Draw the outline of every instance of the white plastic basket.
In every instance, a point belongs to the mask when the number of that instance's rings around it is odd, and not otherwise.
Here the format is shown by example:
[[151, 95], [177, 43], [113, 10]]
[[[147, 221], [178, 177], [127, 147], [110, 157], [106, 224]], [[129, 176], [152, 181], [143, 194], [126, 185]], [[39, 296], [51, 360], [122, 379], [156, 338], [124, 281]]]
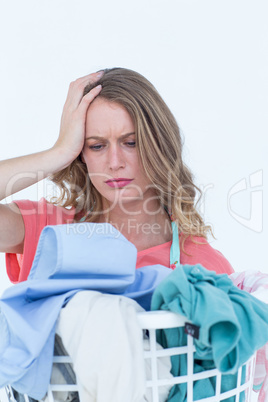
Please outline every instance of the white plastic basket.
[[[198, 373], [194, 373], [194, 356], [195, 348], [193, 344], [193, 338], [187, 335], [187, 346], [165, 349], [158, 349], [156, 339], [156, 329], [179, 328], [185, 326], [185, 318], [176, 314], [169, 312], [157, 311], [155, 312], [146, 312], [138, 314], [138, 318], [141, 328], [148, 331], [149, 335], [149, 350], [144, 352], [144, 359], [149, 359], [151, 363], [151, 378], [147, 379], [146, 383], [146, 387], [151, 390], [152, 396], [151, 400], [154, 402], [159, 402], [159, 387], [171, 385], [187, 383], [187, 402], [218, 402], [223, 401], [230, 397], [234, 397], [235, 402], [243, 401], [247, 402], [251, 402], [251, 392], [253, 384], [253, 379], [255, 367], [255, 355], [253, 355], [245, 365], [239, 369], [237, 376], [236, 387], [228, 392], [221, 393], [221, 384], [222, 374], [216, 369], [208, 370]], [[187, 355], [187, 375], [169, 378], [158, 378], [158, 368], [157, 361], [164, 356], [180, 355], [182, 354]], [[216, 381], [215, 390], [215, 395], [212, 397], [208, 397], [193, 401], [193, 386], [195, 381], [214, 377]], [[79, 392], [78, 384], [54, 384], [50, 383], [46, 401], [50, 402], [54, 402], [54, 392]], [[15, 401], [14, 395], [11, 387], [6, 387], [0, 394], [0, 400], [3, 402], [11, 402]], [[71, 360], [69, 356], [54, 356], [54, 364], [72, 364]], [[242, 368], [246, 374], [242, 384]], [[30, 400], [25, 395], [25, 402]], [[241, 393], [244, 393], [244, 397], [240, 399]]]
[[[159, 311], [154, 312], [139, 313], [139, 321], [142, 328], [149, 330], [150, 342], [150, 351], [145, 354], [145, 358], [151, 359], [152, 371], [152, 380], [147, 382], [146, 386], [152, 388], [153, 402], [159, 402], [158, 393], [158, 387], [169, 384], [171, 385], [187, 383], [187, 402], [216, 402], [223, 401], [230, 397], [235, 396], [235, 402], [239, 402], [241, 393], [245, 395], [244, 402], [251, 402], [251, 394], [254, 376], [256, 353], [243, 366], [239, 368], [237, 375], [236, 387], [227, 392], [221, 393], [221, 384], [222, 374], [216, 369], [204, 371], [200, 373], [194, 373], [194, 355], [195, 349], [192, 336], [187, 335], [187, 346], [158, 350], [156, 346], [156, 330], [169, 328], [184, 327], [186, 322], [185, 317], [169, 312]], [[158, 378], [157, 367], [157, 358], [164, 356], [180, 355], [187, 354], [187, 375], [173, 378], [166, 380]], [[193, 385], [195, 381], [204, 379], [214, 377], [216, 381], [214, 397], [208, 397], [197, 400], [193, 398]], [[242, 370], [245, 370], [246, 375], [242, 385]]]

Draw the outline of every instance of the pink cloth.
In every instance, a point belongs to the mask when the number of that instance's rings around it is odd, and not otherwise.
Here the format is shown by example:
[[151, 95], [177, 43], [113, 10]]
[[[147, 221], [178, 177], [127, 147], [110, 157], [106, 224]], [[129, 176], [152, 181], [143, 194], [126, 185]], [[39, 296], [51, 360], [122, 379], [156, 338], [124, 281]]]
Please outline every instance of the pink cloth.
[[[48, 225], [52, 225], [73, 223], [75, 209], [68, 210], [64, 208], [50, 204], [43, 198], [39, 202], [26, 200], [16, 201], [24, 220], [25, 227], [24, 250], [23, 254], [6, 253], [6, 262], [7, 272], [10, 279], [14, 283], [27, 280], [36, 250], [40, 234], [43, 228]], [[230, 274], [234, 271], [230, 264], [221, 253], [210, 246], [206, 239], [199, 237], [188, 237], [184, 244], [185, 252], [181, 251], [181, 264], [195, 264], [200, 263], [206, 268], [217, 272]], [[159, 264], [173, 268], [172, 263], [170, 266], [170, 253], [171, 241], [139, 252], [138, 251], [136, 268], [138, 268], [149, 265]]]
[[[247, 271], [230, 274], [230, 277], [235, 285], [239, 288], [250, 293], [256, 297], [263, 302], [268, 303], [268, 275], [257, 271]], [[260, 390], [258, 397], [258, 402], [268, 402], [268, 343], [257, 352], [256, 359], [256, 365], [254, 379], [254, 389], [257, 393]]]
[[[185, 264], [194, 265], [200, 263], [202, 266], [219, 274], [225, 273], [230, 274], [234, 272], [233, 268], [223, 255], [217, 250], [211, 247], [205, 238], [195, 236], [187, 238], [184, 243], [184, 252], [182, 249], [182, 234], [180, 234], [180, 260], [181, 264]], [[171, 241], [139, 252], [138, 253], [136, 268], [148, 265], [161, 264], [169, 267], [174, 268], [173, 264], [170, 264], [170, 253]]]

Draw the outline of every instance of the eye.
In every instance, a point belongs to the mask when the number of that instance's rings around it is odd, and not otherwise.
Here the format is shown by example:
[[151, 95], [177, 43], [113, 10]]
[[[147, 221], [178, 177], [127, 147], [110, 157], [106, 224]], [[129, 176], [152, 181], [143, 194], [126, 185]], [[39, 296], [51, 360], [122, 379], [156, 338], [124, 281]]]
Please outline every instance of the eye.
[[129, 147], [135, 147], [136, 145], [136, 141], [132, 140], [133, 141], [128, 141], [124, 143]]
[[101, 144], [97, 144], [95, 145], [90, 145], [89, 148], [90, 149], [94, 151], [98, 151], [102, 149], [103, 145]]

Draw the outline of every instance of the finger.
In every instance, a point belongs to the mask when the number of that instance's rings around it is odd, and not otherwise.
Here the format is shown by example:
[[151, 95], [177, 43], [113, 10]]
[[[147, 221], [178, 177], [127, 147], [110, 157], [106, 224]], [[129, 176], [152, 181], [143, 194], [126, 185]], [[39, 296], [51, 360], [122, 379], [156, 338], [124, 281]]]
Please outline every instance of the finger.
[[104, 72], [104, 70], [100, 70], [100, 71], [89, 74], [78, 79], [78, 80], [82, 80], [83, 82], [86, 81], [88, 83], [92, 83], [97, 81], [103, 76]]
[[66, 106], [71, 108], [74, 109], [79, 105], [83, 96], [84, 91], [85, 87], [86, 86], [93, 83], [98, 81], [102, 76], [104, 74], [104, 70], [99, 72], [93, 73], [80, 78], [70, 83], [69, 89], [66, 101]]
[[98, 96], [101, 91], [102, 87], [103, 86], [99, 85], [95, 87], [92, 90], [84, 96], [83, 97], [80, 103], [79, 108], [80, 111], [82, 115], [85, 115], [87, 111], [89, 106], [94, 99]]
[[96, 82], [103, 76], [104, 72], [103, 70], [98, 72], [92, 73], [83, 77], [81, 77], [77, 79], [72, 83], [71, 83], [73, 87], [79, 87], [88, 85], [92, 84]]

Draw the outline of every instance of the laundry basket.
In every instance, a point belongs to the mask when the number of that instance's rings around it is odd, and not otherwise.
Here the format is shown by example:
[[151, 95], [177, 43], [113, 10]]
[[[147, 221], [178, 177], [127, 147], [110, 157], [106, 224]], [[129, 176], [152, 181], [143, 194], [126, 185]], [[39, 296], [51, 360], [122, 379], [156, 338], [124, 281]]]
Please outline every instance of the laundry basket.
[[[195, 349], [192, 336], [187, 335], [187, 344], [183, 346], [166, 349], [159, 348], [156, 339], [156, 333], [157, 329], [177, 328], [185, 327], [185, 318], [174, 313], [161, 311], [154, 312], [146, 312], [138, 314], [139, 323], [142, 329], [146, 331], [149, 341], [149, 350], [144, 351], [144, 359], [149, 359], [151, 366], [151, 373], [150, 378], [147, 378], [146, 385], [150, 393], [150, 401], [156, 402], [160, 402], [159, 395], [159, 391], [160, 387], [167, 386], [171, 387], [177, 384], [186, 384], [187, 390], [187, 402], [216, 402], [229, 400], [236, 402], [250, 402], [255, 366], [255, 354], [240, 368], [235, 376], [235, 387], [223, 393], [221, 385], [223, 376], [217, 369], [208, 370], [197, 373], [194, 372], [194, 355]], [[179, 377], [159, 378], [158, 371], [158, 360], [166, 356], [170, 357], [176, 355], [185, 355], [187, 360], [187, 374]], [[194, 384], [198, 381], [213, 378], [213, 382], [215, 390], [215, 395], [208, 397], [202, 397], [202, 399], [194, 399]], [[79, 392], [78, 384], [56, 384], [50, 383], [48, 391], [46, 401], [51, 402], [55, 402], [54, 392], [64, 392]], [[1, 402], [10, 402], [16, 400], [11, 386], [1, 390], [0, 397]], [[54, 364], [72, 364], [71, 360], [69, 356], [54, 356]], [[24, 396], [25, 401], [28, 402], [29, 398]]]

